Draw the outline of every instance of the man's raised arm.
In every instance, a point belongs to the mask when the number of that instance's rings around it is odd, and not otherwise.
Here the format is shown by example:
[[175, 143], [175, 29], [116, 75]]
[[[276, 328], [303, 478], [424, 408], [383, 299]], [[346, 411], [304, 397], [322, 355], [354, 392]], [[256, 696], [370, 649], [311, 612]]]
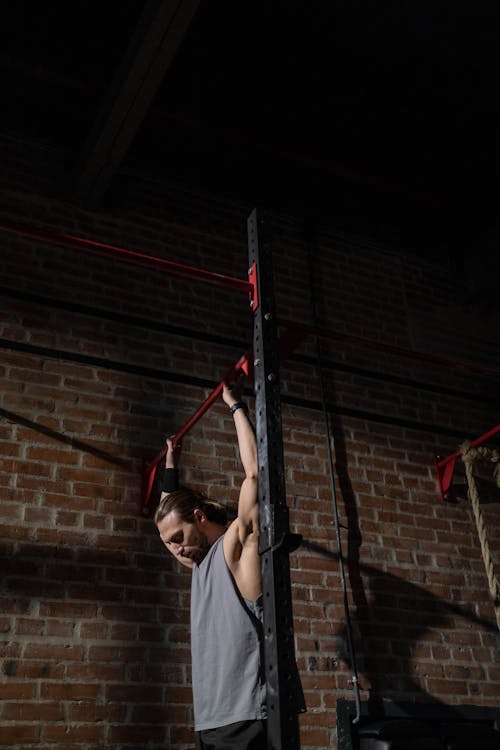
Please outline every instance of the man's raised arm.
[[240, 489], [237, 518], [227, 530], [224, 541], [224, 552], [227, 564], [231, 571], [237, 587], [244, 599], [255, 600], [261, 595], [261, 584], [260, 561], [258, 549], [259, 523], [258, 488], [258, 460], [256, 439], [253, 427], [249, 420], [246, 407], [241, 400], [241, 386], [231, 389], [227, 386], [223, 387], [223, 399], [232, 412], [236, 430], [239, 450], [245, 476]]
[[177, 466], [181, 448], [179, 443], [174, 445], [173, 438], [167, 438], [167, 450], [165, 462], [165, 470], [161, 495], [161, 500], [167, 494], [177, 491], [179, 487], [178, 469]]
[[241, 388], [230, 389], [226, 384], [223, 389], [223, 398], [232, 413], [236, 430], [240, 456], [245, 476], [241, 486], [238, 504], [239, 537], [241, 544], [245, 544], [246, 539], [249, 534], [258, 533], [258, 462], [256, 438], [253, 427], [248, 417], [246, 405], [241, 400]]

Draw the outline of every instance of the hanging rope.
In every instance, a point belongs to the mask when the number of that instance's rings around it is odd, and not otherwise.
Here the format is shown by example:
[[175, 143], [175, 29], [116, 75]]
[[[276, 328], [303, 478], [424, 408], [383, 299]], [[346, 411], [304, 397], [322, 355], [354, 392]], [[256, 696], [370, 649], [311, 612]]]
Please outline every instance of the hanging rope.
[[462, 459], [464, 463], [469, 492], [481, 546], [482, 554], [487, 576], [489, 589], [493, 602], [497, 625], [500, 631], [500, 584], [495, 572], [487, 536], [486, 526], [480, 505], [479, 493], [473, 472], [475, 462], [479, 460], [488, 461], [497, 464], [494, 471], [498, 487], [500, 484], [500, 451], [492, 450], [482, 446], [472, 448], [470, 441], [465, 441], [461, 447]]

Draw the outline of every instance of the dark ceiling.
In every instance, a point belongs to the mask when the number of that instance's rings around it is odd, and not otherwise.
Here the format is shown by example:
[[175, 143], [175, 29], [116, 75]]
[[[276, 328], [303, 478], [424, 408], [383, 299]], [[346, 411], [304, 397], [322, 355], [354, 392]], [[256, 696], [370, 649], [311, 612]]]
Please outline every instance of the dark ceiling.
[[499, 100], [498, 63], [500, 4], [495, 0], [469, 3], [437, 0], [252, 0], [177, 0], [146, 2], [135, 0], [17, 1], [2, 5], [3, 38], [0, 56], [3, 96], [2, 129], [9, 133], [62, 146], [67, 153], [75, 199], [99, 207], [122, 166], [129, 162], [173, 180], [261, 204], [325, 218], [344, 229], [419, 242], [468, 245], [474, 238], [491, 244], [496, 230], [496, 186]]

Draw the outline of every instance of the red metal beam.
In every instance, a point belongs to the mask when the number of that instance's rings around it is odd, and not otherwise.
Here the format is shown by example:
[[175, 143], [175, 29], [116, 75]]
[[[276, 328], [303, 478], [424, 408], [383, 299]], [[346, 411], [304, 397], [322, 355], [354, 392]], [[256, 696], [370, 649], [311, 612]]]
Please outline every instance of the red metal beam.
[[[447, 499], [451, 486], [452, 478], [457, 459], [462, 455], [460, 450], [443, 459], [436, 458], [435, 463], [440, 494], [443, 501]], [[481, 436], [471, 442], [471, 447], [476, 447], [500, 432], [500, 425], [497, 425]]]
[[221, 287], [232, 289], [249, 294], [252, 301], [255, 297], [255, 282], [236, 278], [179, 263], [125, 248], [92, 240], [67, 233], [55, 232], [50, 232], [45, 229], [4, 221], [0, 226], [0, 232], [13, 234], [45, 244], [61, 247], [75, 251], [79, 250], [86, 253], [100, 256], [131, 264], [166, 272], [170, 275], [208, 283]]

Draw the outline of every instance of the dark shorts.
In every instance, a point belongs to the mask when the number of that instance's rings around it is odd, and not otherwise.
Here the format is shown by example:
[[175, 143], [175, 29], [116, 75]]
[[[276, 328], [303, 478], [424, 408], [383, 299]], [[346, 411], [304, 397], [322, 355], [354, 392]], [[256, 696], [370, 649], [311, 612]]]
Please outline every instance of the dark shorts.
[[196, 750], [267, 750], [267, 739], [266, 722], [263, 720], [253, 720], [249, 721], [238, 722], [217, 728], [196, 732]]

